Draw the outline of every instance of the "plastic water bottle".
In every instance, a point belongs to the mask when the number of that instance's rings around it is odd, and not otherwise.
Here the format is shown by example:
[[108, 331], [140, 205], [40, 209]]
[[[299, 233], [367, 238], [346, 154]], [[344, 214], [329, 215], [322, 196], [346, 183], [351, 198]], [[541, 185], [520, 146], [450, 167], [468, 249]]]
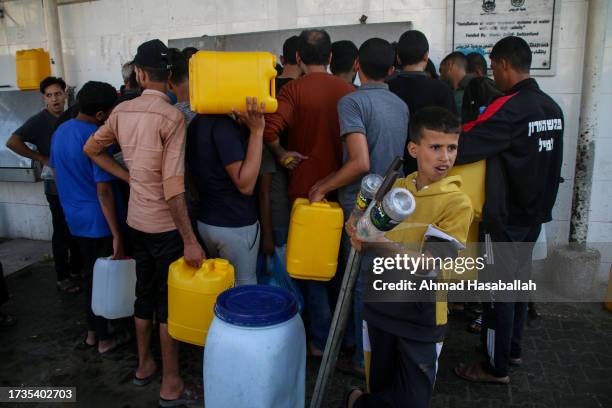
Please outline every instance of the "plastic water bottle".
[[357, 224], [357, 231], [358, 237], [364, 241], [370, 241], [375, 240], [385, 232], [390, 230], [400, 223], [415, 211], [416, 205], [415, 200], [411, 193], [406, 189], [397, 187], [391, 190], [385, 195], [382, 201], [372, 203], [364, 215]]
[[359, 212], [359, 215], [362, 215], [370, 204], [377, 192], [383, 181], [382, 177], [376, 174], [369, 174], [362, 178], [360, 189], [357, 195], [356, 200], [356, 206], [354, 210]]
[[355, 206], [349, 218], [350, 225], [355, 225], [359, 219], [363, 215], [374, 198], [383, 181], [382, 177], [376, 174], [368, 174], [362, 178], [361, 182], [360, 191], [356, 194]]

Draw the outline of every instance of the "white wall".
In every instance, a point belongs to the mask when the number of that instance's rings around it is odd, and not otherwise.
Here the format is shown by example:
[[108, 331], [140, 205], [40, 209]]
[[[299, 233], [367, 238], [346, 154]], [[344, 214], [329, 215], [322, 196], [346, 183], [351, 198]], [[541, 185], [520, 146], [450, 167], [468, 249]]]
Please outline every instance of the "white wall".
[[[595, 140], [595, 162], [590, 214], [588, 240], [592, 242], [599, 242], [612, 243], [612, 134], [610, 130], [612, 126], [612, 82], [609, 78], [612, 74], [612, 3], [609, 3], [608, 20], [606, 32], [606, 47], [604, 57], [604, 65], [602, 79], [602, 96], [599, 108], [600, 116], [599, 131]], [[612, 251], [601, 251], [602, 261], [599, 277], [600, 282], [607, 282], [612, 261]]]
[[[429, 38], [432, 58], [437, 64], [446, 52], [446, 0], [171, 0], [99, 0], [60, 7], [60, 22], [63, 42], [66, 77], [70, 84], [78, 86], [91, 79], [107, 81], [117, 86], [121, 83], [120, 64], [132, 58], [139, 43], [152, 38], [167, 39], [291, 28], [347, 24], [355, 24], [363, 13], [368, 16], [368, 23], [381, 22], [410, 21]], [[552, 95], [562, 107], [566, 120], [563, 176], [566, 181], [561, 187], [553, 221], [547, 227], [549, 239], [558, 242], [567, 241], [569, 226], [581, 88], [587, 5], [586, 0], [563, 0], [561, 6], [559, 50], [556, 76], [537, 78], [543, 89]], [[608, 203], [612, 200], [612, 136], [606, 133], [612, 123], [612, 83], [609, 79], [612, 71], [612, 13], [610, 11], [607, 29], [607, 48], [603, 79], [605, 93], [601, 108], [601, 130], [596, 149], [596, 169], [589, 239], [612, 242], [612, 209]], [[0, 23], [0, 83], [14, 83], [14, 53], [20, 48], [45, 47], [46, 40], [40, 0], [5, 1], [6, 11], [18, 24], [5, 17]], [[5, 191], [0, 184], [0, 195]]]

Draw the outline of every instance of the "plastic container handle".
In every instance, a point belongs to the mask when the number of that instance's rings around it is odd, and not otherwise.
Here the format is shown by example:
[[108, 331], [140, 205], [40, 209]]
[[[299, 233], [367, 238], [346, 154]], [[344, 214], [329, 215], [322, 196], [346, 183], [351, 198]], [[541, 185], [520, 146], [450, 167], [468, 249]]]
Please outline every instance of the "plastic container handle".
[[320, 202], [311, 202], [311, 206], [315, 207], [324, 208], [330, 208], [331, 206], [330, 204], [324, 201]]

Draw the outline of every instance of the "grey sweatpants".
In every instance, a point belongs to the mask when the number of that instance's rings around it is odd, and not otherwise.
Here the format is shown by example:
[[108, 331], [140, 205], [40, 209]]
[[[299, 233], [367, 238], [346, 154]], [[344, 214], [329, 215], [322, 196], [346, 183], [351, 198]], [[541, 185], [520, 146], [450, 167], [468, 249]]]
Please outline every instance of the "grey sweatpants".
[[258, 221], [249, 226], [234, 228], [213, 226], [199, 221], [197, 223], [199, 233], [205, 245], [208, 258], [222, 258], [228, 260], [233, 266], [235, 270], [235, 282], [236, 286], [251, 284], [257, 284], [256, 271], [256, 266], [260, 240], [259, 225]]

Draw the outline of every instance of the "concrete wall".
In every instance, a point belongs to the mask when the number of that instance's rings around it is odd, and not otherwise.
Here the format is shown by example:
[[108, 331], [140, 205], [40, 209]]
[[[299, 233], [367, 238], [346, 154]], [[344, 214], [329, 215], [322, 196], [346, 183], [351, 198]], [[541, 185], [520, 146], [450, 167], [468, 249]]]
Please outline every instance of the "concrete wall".
[[[132, 57], [139, 42], [156, 37], [165, 41], [169, 39], [301, 27], [354, 24], [363, 13], [368, 16], [368, 23], [381, 22], [412, 21], [415, 28], [423, 31], [429, 37], [432, 57], [437, 64], [445, 53], [447, 0], [209, 0], [98, 0], [59, 7], [67, 81], [72, 85], [80, 86], [89, 79], [105, 80], [117, 86], [121, 84], [120, 65]], [[547, 227], [549, 240], [557, 243], [567, 241], [568, 236], [581, 88], [587, 5], [586, 0], [557, 0], [561, 3], [560, 32], [557, 71], [556, 76], [538, 78], [540, 85], [558, 101], [564, 112], [566, 120], [563, 176], [566, 181], [561, 187], [552, 222]], [[608, 80], [612, 69], [612, 14], [607, 26], [607, 48], [604, 71], [604, 96], [601, 109], [601, 129], [596, 148], [595, 181], [591, 212], [589, 240], [612, 242], [612, 209], [608, 202], [612, 201], [612, 136], [606, 133], [612, 123], [612, 81]], [[0, 23], [0, 83], [14, 83], [14, 54], [17, 49], [47, 46], [40, 0], [4, 1], [7, 12], [18, 24], [5, 17]], [[6, 186], [0, 185], [0, 196], [4, 202]]]
[[[600, 116], [599, 131], [595, 140], [595, 161], [588, 237], [588, 241], [593, 242], [612, 243], [612, 134], [610, 130], [612, 126], [612, 82], [610, 78], [612, 74], [612, 3], [609, 3], [606, 37], [606, 47], [604, 57], [604, 65], [602, 79], [602, 96], [599, 108]], [[612, 251], [601, 250], [602, 260], [600, 272], [598, 277], [601, 282], [607, 281], [612, 263]]]
[[52, 231], [51, 220], [51, 214], [45, 196], [42, 182], [31, 183], [0, 182], [0, 237], [28, 238], [31, 239], [50, 240]]

